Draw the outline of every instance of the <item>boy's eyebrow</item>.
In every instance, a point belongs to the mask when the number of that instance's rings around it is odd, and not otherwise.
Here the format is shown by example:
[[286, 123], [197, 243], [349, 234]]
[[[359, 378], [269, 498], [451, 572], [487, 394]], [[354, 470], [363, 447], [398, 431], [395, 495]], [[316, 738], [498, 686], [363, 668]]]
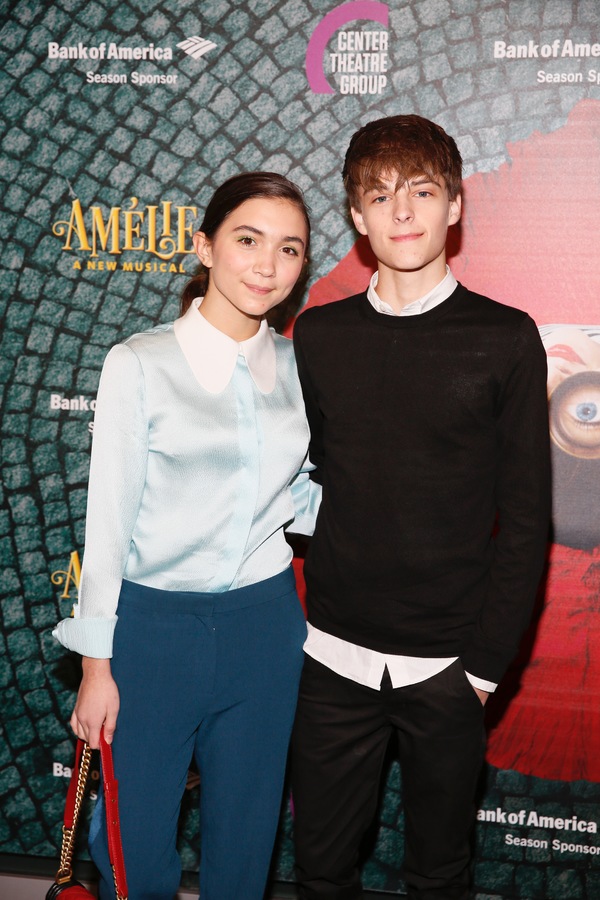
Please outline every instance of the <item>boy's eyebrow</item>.
[[422, 176], [417, 176], [413, 178], [402, 180], [399, 178], [393, 181], [391, 179], [386, 181], [379, 180], [368, 188], [363, 189], [365, 193], [381, 190], [388, 190], [392, 187], [396, 188], [406, 183], [411, 187], [422, 185], [431, 184], [441, 187], [441, 183], [432, 176], [423, 174]]
[[[264, 232], [254, 226], [246, 225], [240, 225], [233, 229], [234, 233], [239, 232], [248, 232], [264, 238]], [[284, 236], [280, 239], [284, 242], [291, 242], [300, 244], [303, 248], [305, 243], [303, 239], [298, 236]]]
[[429, 184], [433, 184], [441, 188], [441, 183], [432, 176], [424, 175], [413, 179], [409, 179], [408, 182], [409, 186], [415, 186]]

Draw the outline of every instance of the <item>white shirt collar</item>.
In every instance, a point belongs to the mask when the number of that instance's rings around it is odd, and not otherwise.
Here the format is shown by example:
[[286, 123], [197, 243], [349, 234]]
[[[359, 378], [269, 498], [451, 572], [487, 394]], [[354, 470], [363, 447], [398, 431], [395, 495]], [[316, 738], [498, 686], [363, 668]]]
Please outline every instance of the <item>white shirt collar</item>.
[[446, 274], [442, 281], [423, 297], [416, 300], [404, 307], [398, 312], [380, 298], [376, 291], [378, 280], [378, 272], [374, 273], [370, 281], [367, 293], [368, 300], [377, 312], [394, 316], [409, 316], [421, 314], [434, 308], [448, 298], [456, 288], [457, 281], [446, 264]]
[[237, 362], [238, 354], [244, 356], [251, 376], [258, 389], [264, 394], [272, 393], [276, 382], [276, 353], [274, 341], [266, 320], [262, 320], [258, 332], [248, 340], [238, 342], [219, 330], [205, 319], [199, 309], [203, 298], [197, 298], [191, 304], [185, 314], [174, 322], [174, 332], [178, 343], [197, 381], [210, 393], [219, 393], [225, 389], [230, 381]]

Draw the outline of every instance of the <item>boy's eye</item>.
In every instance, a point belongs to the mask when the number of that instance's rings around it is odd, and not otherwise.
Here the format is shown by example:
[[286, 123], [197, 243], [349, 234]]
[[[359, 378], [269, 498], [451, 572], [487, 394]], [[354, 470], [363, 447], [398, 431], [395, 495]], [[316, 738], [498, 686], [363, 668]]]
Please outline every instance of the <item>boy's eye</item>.
[[373, 200], [374, 204], [379, 204], [383, 203], [388, 199], [386, 195], [377, 195]]

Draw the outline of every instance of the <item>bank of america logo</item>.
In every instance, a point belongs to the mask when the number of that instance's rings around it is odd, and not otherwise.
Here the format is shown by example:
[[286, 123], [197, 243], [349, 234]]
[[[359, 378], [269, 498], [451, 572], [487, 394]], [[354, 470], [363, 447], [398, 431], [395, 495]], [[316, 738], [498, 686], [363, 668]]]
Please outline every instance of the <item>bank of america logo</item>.
[[216, 44], [199, 36], [193, 36], [177, 44], [177, 47], [181, 49], [193, 58], [198, 59], [211, 50], [216, 48]]

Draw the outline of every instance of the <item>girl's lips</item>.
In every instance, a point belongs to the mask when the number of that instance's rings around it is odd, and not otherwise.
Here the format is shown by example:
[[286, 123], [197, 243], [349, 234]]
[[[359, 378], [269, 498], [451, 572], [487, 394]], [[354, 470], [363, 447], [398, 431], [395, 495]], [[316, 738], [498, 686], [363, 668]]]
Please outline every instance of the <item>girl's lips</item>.
[[554, 357], [561, 358], [567, 361], [584, 365], [584, 362], [571, 346], [566, 344], [556, 344], [546, 350], [546, 352], [548, 357]]
[[265, 295], [271, 292], [272, 288], [270, 287], [263, 287], [246, 283], [246, 287], [251, 291], [258, 294]]

